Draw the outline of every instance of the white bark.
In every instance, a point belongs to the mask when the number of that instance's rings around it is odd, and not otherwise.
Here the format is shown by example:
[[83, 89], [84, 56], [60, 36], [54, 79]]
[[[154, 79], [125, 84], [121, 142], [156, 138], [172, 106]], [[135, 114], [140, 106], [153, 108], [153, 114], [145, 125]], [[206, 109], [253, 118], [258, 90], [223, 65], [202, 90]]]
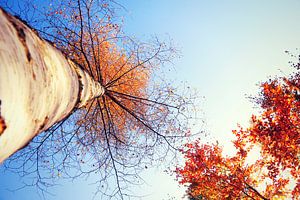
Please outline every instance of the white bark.
[[76, 107], [80, 107], [85, 105], [87, 101], [104, 93], [103, 87], [92, 79], [86, 72], [82, 70], [55, 48], [47, 42], [38, 37], [36, 33], [23, 23], [14, 17], [9, 15], [0, 9], [0, 98], [1, 102], [0, 109], [0, 120], [4, 121], [2, 128], [4, 131], [0, 129], [0, 163], [31, 141], [31, 139], [39, 133], [47, 129], [67, 116]]

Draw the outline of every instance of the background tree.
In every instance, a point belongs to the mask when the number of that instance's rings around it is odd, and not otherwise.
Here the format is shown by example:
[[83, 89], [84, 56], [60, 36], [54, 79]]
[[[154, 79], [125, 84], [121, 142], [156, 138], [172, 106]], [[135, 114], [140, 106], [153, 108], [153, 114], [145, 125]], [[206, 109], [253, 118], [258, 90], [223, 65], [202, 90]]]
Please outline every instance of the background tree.
[[[124, 35], [115, 15], [115, 9], [121, 7], [113, 1], [93, 0], [80, 0], [76, 1], [52, 1], [43, 5], [25, 1], [2, 2], [2, 6], [26, 20], [41, 36], [49, 41], [71, 59], [83, 68], [104, 87], [105, 92], [103, 96], [96, 98], [80, 109], [74, 109], [71, 115], [37, 136], [28, 146], [4, 163], [6, 168], [22, 175], [34, 176], [36, 180], [28, 185], [35, 185], [43, 189], [59, 177], [69, 178], [86, 177], [93, 173], [99, 173], [98, 190], [110, 197], [122, 199], [128, 195], [125, 190], [130, 184], [137, 183], [138, 172], [157, 161], [165, 159], [170, 151], [176, 154], [177, 146], [188, 137], [188, 123], [195, 113], [193, 107], [196, 97], [187, 90], [177, 90], [168, 83], [161, 75], [159, 67], [170, 61], [176, 54], [175, 49], [155, 38], [150, 42], [140, 42]], [[111, 178], [115, 180], [115, 184], [107, 185]]]
[[[298, 199], [300, 183], [299, 180], [299, 155], [300, 151], [299, 116], [299, 82], [300, 78], [299, 74], [300, 56], [295, 56], [296, 62], [291, 64], [297, 71], [288, 77], [278, 77], [262, 83], [260, 87], [261, 91], [259, 97], [252, 98], [261, 109], [260, 115], [252, 115], [250, 126], [246, 129], [240, 128], [233, 131], [237, 139], [233, 142], [237, 150], [237, 155], [230, 157], [222, 155], [222, 149], [217, 145], [202, 144], [198, 141], [187, 145], [182, 151], [186, 160], [185, 166], [176, 170], [182, 184], [190, 184], [187, 193], [196, 198], [200, 194], [203, 198], [212, 199], [268, 199], [291, 198]], [[260, 148], [260, 156], [253, 165], [246, 161], [247, 156], [251, 154], [251, 149], [255, 146]]]
[[250, 142], [254, 144], [258, 144], [261, 148], [261, 153], [262, 157], [268, 159], [266, 165], [269, 171], [269, 178], [275, 181], [282, 171], [288, 171], [292, 176], [296, 185], [293, 189], [292, 193], [293, 197], [298, 197], [300, 193], [299, 165], [300, 145], [299, 118], [300, 105], [299, 96], [300, 89], [299, 84], [300, 76], [299, 72], [300, 60], [300, 56], [290, 55], [296, 60], [290, 63], [296, 71], [288, 77], [281, 77], [269, 80], [261, 84], [261, 89], [260, 96], [253, 99], [262, 109], [262, 112], [260, 116], [252, 116], [250, 128], [244, 131], [240, 131], [240, 137], [243, 138], [243, 142]]

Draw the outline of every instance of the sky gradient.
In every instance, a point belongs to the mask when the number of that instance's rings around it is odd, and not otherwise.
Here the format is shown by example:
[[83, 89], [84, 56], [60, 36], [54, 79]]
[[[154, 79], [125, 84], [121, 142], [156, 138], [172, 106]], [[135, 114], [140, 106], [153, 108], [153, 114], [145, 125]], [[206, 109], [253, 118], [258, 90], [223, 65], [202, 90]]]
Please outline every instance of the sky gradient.
[[[174, 71], [166, 75], [171, 79], [186, 81], [192, 87], [196, 88], [201, 96], [205, 96], [200, 108], [204, 113], [206, 124], [204, 128], [211, 134], [210, 138], [217, 140], [226, 147], [227, 152], [231, 152], [231, 130], [236, 128], [237, 123], [246, 124], [252, 113], [256, 112], [245, 95], [257, 94], [257, 83], [265, 80], [270, 76], [288, 74], [291, 70], [287, 62], [292, 59], [283, 51], [300, 52], [295, 48], [300, 48], [300, 0], [254, 0], [250, 1], [236, 0], [220, 1], [188, 0], [184, 1], [176, 0], [154, 0], [128, 1], [124, 0], [120, 2], [126, 9], [124, 13], [124, 28], [127, 33], [141, 39], [147, 39], [154, 35], [162, 38], [167, 35], [172, 38], [174, 43], [181, 51], [181, 57], [174, 60]], [[163, 173], [164, 167], [157, 169], [147, 169], [142, 175], [147, 184], [142, 187], [132, 188], [139, 195], [146, 195], [140, 199], [150, 200], [166, 200], [170, 198], [181, 199], [184, 192], [184, 188], [179, 189], [173, 178]], [[52, 200], [71, 200], [92, 199], [95, 186], [89, 184], [97, 177], [92, 177], [89, 181], [77, 180], [73, 183], [62, 180], [57, 187], [50, 189], [54, 196], [46, 196]], [[2, 171], [0, 167], [0, 200], [37, 200], [41, 198], [35, 189], [27, 188], [14, 192], [8, 191], [16, 188], [23, 179]]]

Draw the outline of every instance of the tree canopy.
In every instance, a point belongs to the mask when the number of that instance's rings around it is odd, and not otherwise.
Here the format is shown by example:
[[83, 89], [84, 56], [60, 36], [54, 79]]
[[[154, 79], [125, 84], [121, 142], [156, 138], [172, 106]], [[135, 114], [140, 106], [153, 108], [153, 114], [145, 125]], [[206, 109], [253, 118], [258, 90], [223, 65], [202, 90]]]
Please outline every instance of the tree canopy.
[[[300, 88], [299, 82], [300, 78], [299, 74], [300, 56], [296, 56], [296, 61], [291, 66], [295, 68], [296, 72], [287, 77], [276, 77], [260, 84], [260, 95], [251, 99], [261, 108], [260, 115], [252, 115], [250, 126], [247, 128], [240, 127], [232, 132], [236, 137], [233, 143], [237, 151], [236, 155], [232, 156], [223, 156], [222, 149], [218, 144], [203, 144], [199, 141], [188, 144], [181, 150], [186, 160], [184, 168], [178, 167], [176, 171], [180, 180], [180, 184], [189, 184], [188, 194], [191, 198], [206, 199], [282, 199], [291, 198], [298, 199], [300, 194], [299, 159], [300, 148], [299, 119], [300, 100], [299, 96]], [[258, 147], [260, 151], [260, 157], [252, 164], [247, 161], [247, 157], [250, 156], [254, 147]]]

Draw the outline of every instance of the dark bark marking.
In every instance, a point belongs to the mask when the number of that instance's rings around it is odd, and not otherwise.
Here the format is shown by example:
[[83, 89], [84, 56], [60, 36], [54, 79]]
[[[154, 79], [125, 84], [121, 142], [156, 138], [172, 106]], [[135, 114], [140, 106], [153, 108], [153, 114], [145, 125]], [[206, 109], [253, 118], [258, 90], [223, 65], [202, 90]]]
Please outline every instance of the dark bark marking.
[[49, 119], [49, 118], [50, 117], [46, 116], [42, 124], [40, 125], [39, 130], [40, 131], [44, 128]]
[[77, 73], [79, 86], [78, 97], [77, 95], [76, 105], [75, 103], [76, 106], [80, 104], [81, 102], [81, 97], [83, 89], [84, 85], [83, 87], [82, 81], [82, 77], [78, 74], [80, 73]]
[[[2, 9], [1, 9], [5, 14], [5, 15], [8, 20], [12, 24], [16, 31], [17, 32], [18, 38], [22, 44], [24, 48], [27, 60], [30, 62], [32, 58], [28, 47], [26, 43], [26, 35], [24, 31], [24, 28], [26, 28], [27, 23], [24, 23], [23, 20], [21, 20], [10, 15]], [[25, 25], [25, 26], [22, 24], [23, 22]], [[20, 22], [17, 21], [19, 20]]]
[[1, 99], [0, 101], [0, 136], [1, 136], [7, 127], [6, 123], [5, 125], [5, 120], [4, 119], [1, 115]]
[[31, 60], [31, 55], [28, 47], [26, 43], [26, 35], [23, 28], [18, 26], [15, 22], [12, 21], [12, 24], [16, 30], [18, 35], [18, 37], [24, 48], [28, 62], [32, 61]]

